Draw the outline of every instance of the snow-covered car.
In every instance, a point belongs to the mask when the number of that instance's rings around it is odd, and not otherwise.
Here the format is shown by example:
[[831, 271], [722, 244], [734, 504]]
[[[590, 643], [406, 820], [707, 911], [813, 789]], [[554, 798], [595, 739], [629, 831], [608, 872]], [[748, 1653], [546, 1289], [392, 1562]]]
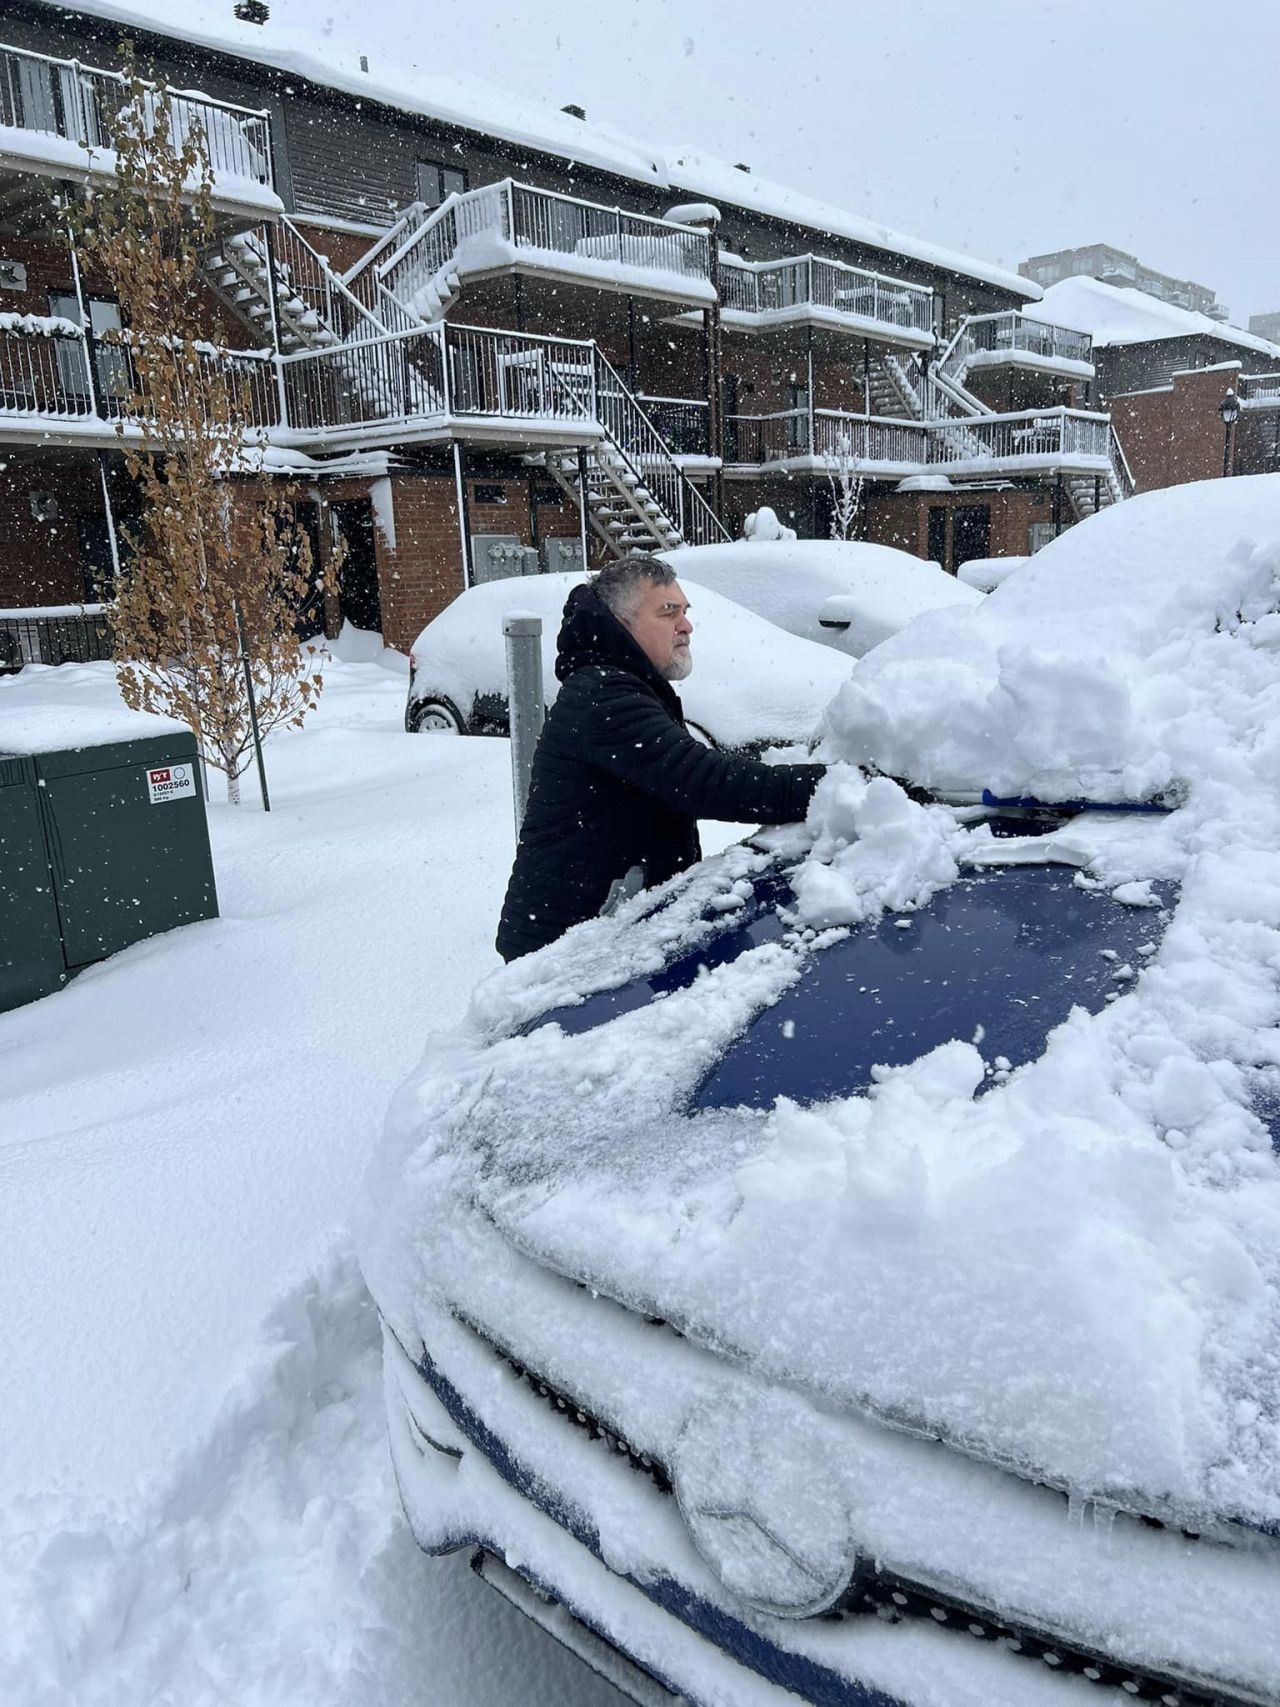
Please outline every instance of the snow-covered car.
[[[824, 707], [847, 678], [849, 666], [823, 649], [780, 631], [745, 608], [681, 575], [681, 583], [692, 604], [694, 672], [679, 690], [693, 733], [718, 748], [755, 750], [812, 738]], [[514, 612], [541, 617], [544, 689], [549, 703], [559, 690], [554, 671], [557, 638], [567, 594], [583, 577], [572, 572], [483, 583], [461, 594], [421, 632], [411, 649], [405, 728], [411, 732], [506, 734], [508, 723], [503, 617]], [[682, 570], [684, 555], [671, 561]]]
[[[1071, 1707], [1085, 1682], [1169, 1707], [1260, 1707], [1280, 1701], [1280, 504], [1280, 476], [1140, 496], [1065, 535], [977, 608], [926, 616], [857, 665], [828, 715], [830, 764], [805, 826], [764, 832], [483, 981], [462, 1026], [434, 1045], [394, 1102], [361, 1206], [361, 1264], [382, 1316], [391, 1447], [411, 1528], [428, 1551], [470, 1547], [481, 1573], [640, 1702], [809, 1703], [818, 1707]], [[917, 801], [892, 776], [934, 792]]]
[[982, 596], [934, 564], [891, 547], [866, 542], [751, 540], [681, 549], [678, 561], [682, 573], [742, 605], [795, 636], [827, 645], [857, 659], [920, 615], [939, 608], [973, 606]]
[[1030, 559], [1024, 555], [1007, 556], [969, 559], [956, 570], [957, 578], [963, 584], [983, 593], [991, 593], [1016, 570]]

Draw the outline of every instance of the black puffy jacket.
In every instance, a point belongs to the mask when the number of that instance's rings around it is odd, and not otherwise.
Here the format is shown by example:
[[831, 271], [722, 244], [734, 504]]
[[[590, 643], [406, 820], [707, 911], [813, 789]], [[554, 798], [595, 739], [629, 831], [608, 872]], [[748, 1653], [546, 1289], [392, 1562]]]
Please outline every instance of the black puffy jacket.
[[697, 818], [772, 824], [801, 820], [824, 767], [805, 765], [770, 766], [709, 750], [687, 733], [679, 698], [627, 631], [587, 585], [570, 591], [559, 636], [556, 673], [563, 686], [547, 718], [534, 758], [530, 796], [498, 929], [497, 948], [508, 961], [553, 941], [574, 924], [599, 913], [615, 883], [639, 866], [644, 887], [655, 886], [700, 859]]

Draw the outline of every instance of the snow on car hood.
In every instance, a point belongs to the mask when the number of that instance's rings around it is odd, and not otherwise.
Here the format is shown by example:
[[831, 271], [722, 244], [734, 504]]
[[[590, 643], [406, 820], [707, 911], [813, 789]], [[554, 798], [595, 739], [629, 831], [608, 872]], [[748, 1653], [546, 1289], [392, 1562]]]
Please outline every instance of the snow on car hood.
[[[986, 606], [1006, 600], [997, 643], [977, 614], [951, 617], [955, 671], [939, 685], [935, 669], [953, 653], [916, 627], [891, 664], [858, 671], [831, 718], [831, 756], [863, 756], [937, 779], [943, 765], [986, 762], [965, 776], [1010, 792], [1126, 776], [1135, 792], [1178, 778], [1182, 805], [1166, 815], [1085, 813], [1051, 837], [1000, 843], [947, 808], [916, 806], [894, 782], [842, 765], [818, 790], [805, 832], [784, 832], [798, 866], [794, 929], [705, 972], [693, 983], [574, 1036], [538, 1019], [554, 1008], [658, 970], [673, 950], [708, 939], [769, 856], [739, 847], [480, 984], [464, 1026], [432, 1050], [396, 1100], [365, 1197], [363, 1259], [378, 1303], [412, 1336], [417, 1298], [448, 1298], [467, 1270], [467, 1229], [477, 1212], [543, 1261], [657, 1315], [773, 1379], [931, 1431], [1094, 1496], [1145, 1494], [1181, 1509], [1280, 1524], [1280, 1171], [1264, 1119], [1280, 1108], [1280, 662], [1274, 584], [1280, 537], [1280, 481], [1239, 481], [1142, 500], [1078, 529], [1077, 584], [1046, 553]], [[1151, 879], [1177, 880], [1180, 898], [1156, 950], [1125, 972], [1117, 999], [1093, 1016], [1077, 1008], [1035, 1060], [1009, 1074], [984, 1056], [981, 1011], [971, 1033], [879, 1078], [869, 1092], [816, 1105], [686, 1112], [691, 1092], [749, 1022], [794, 983], [824, 936], [893, 909], [905, 917], [971, 865], [1048, 858], [1077, 866], [1079, 885], [1109, 888], [1122, 904], [1152, 904]], [[1029, 764], [1027, 729], [1056, 730], [1054, 771]], [[1098, 608], [1123, 562], [1135, 606]], [[1091, 704], [1093, 687], [1129, 712], [1113, 733]], [[887, 714], [867, 750], [853, 708]], [[886, 717], [892, 703], [911, 726], [896, 748]], [[1193, 538], [1217, 540], [1192, 580]], [[1064, 605], [1056, 617], [1028, 595], [1049, 588]], [[1025, 723], [1002, 703], [1017, 688]], [[1082, 552], [1091, 527], [1100, 557]]]

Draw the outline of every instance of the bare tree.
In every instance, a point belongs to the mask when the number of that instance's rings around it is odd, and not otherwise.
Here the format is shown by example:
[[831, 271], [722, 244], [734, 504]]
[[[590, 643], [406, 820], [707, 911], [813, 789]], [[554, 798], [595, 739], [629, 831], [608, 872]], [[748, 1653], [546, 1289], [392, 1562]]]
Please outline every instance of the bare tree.
[[857, 469], [851, 436], [846, 432], [838, 437], [834, 450], [828, 452], [824, 458], [827, 478], [831, 489], [833, 502], [829, 533], [832, 540], [845, 541], [856, 537], [857, 520], [862, 498], [864, 481]]
[[108, 280], [120, 304], [124, 331], [107, 335], [98, 370], [101, 390], [110, 391], [125, 462], [140, 491], [141, 522], [127, 533], [125, 557], [112, 606], [119, 686], [128, 706], [174, 716], [194, 729], [207, 762], [226, 774], [229, 801], [236, 803], [253, 746], [245, 668], [252, 674], [260, 732], [302, 723], [321, 690], [320, 653], [297, 640], [297, 617], [312, 588], [310, 544], [293, 515], [290, 492], [265, 474], [264, 401], [272, 396], [268, 357], [230, 354], [207, 341], [211, 302], [202, 282], [201, 255], [215, 235], [206, 137], [197, 124], [178, 119], [167, 92], [143, 80], [126, 48], [126, 95], [112, 121], [115, 179], [105, 189], [90, 183], [63, 207], [75, 251]]

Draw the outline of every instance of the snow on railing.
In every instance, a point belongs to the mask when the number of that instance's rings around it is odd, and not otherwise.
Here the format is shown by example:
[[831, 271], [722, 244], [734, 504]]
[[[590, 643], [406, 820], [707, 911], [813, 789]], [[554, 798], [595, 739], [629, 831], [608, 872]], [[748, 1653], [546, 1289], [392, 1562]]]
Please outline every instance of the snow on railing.
[[26, 326], [15, 316], [12, 323], [0, 327], [0, 416], [35, 415], [79, 419], [96, 413], [88, 382], [84, 337], [68, 322], [62, 321], [35, 329]]
[[[133, 100], [127, 80], [119, 73], [0, 44], [0, 125], [58, 136], [93, 149], [110, 149], [116, 121]], [[200, 129], [214, 179], [238, 178], [272, 188], [273, 176], [269, 114], [264, 111], [234, 105], [199, 92], [169, 89], [172, 140], [178, 148], [196, 128]]]
[[1110, 463], [1110, 418], [1105, 415], [1059, 407], [1051, 409], [967, 417], [951, 421], [929, 423], [931, 463], [989, 461], [1001, 463], [1045, 459]]
[[1089, 335], [1072, 329], [1026, 317], [1018, 311], [1005, 311], [993, 314], [968, 317], [964, 323], [972, 359], [976, 355], [1030, 354], [1042, 358], [1092, 365], [1092, 341]]
[[1280, 403], [1280, 373], [1241, 375], [1236, 382], [1237, 395], [1244, 406], [1273, 406]]
[[777, 314], [794, 309], [817, 307], [857, 319], [931, 335], [933, 326], [933, 292], [929, 288], [819, 256], [806, 255], [771, 261], [750, 262], [722, 255], [720, 273], [723, 308], [753, 314]]
[[826, 460], [846, 452], [858, 464], [924, 468], [939, 464], [986, 462], [1013, 463], [1046, 458], [1067, 462], [1110, 463], [1112, 430], [1108, 416], [1056, 407], [1048, 410], [919, 422], [817, 409], [795, 409], [762, 416], [731, 415], [726, 422], [726, 463], [752, 466], [810, 458]]
[[372, 267], [373, 274], [392, 297], [425, 320], [437, 318], [442, 282], [459, 265], [514, 258], [515, 251], [570, 257], [585, 269], [611, 264], [703, 282], [709, 280], [709, 240], [704, 232], [667, 221], [629, 213], [506, 179], [471, 191], [452, 193], [439, 207], [401, 226], [401, 240]]
[[112, 636], [108, 608], [100, 603], [81, 606], [33, 607], [0, 610], [0, 675], [16, 673], [28, 664], [60, 665], [67, 663], [110, 659], [112, 655]]

